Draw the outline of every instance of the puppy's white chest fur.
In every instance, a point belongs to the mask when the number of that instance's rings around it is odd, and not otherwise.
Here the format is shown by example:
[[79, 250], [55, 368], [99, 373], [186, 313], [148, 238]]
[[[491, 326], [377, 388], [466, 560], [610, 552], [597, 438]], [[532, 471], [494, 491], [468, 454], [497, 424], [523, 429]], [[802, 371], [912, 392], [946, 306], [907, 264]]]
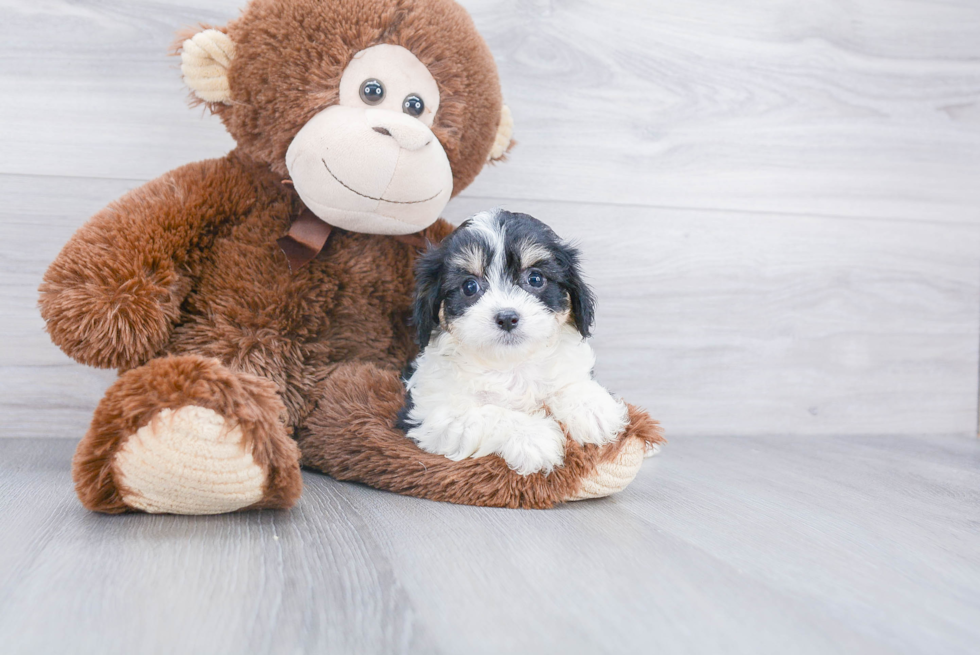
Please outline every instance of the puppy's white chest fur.
[[627, 408], [592, 379], [593, 351], [585, 340], [591, 329], [595, 300], [580, 271], [578, 250], [559, 239], [551, 229], [533, 217], [497, 209], [474, 216], [417, 262], [417, 290], [414, 317], [424, 351], [418, 358], [399, 423], [422, 449], [456, 459], [498, 454], [518, 473], [548, 472], [563, 462], [566, 433], [581, 444], [602, 444], [615, 440], [628, 421]]
[[461, 349], [450, 332], [440, 334], [417, 359], [415, 372], [407, 383], [413, 402], [407, 417], [415, 426], [407, 432], [423, 449], [456, 460], [493, 454], [502, 456], [510, 467], [523, 474], [550, 470], [563, 462], [565, 436], [559, 423], [563, 424], [571, 437], [580, 443], [602, 444], [615, 440], [628, 421], [625, 405], [592, 379], [594, 356], [590, 346], [573, 327], [565, 325], [546, 347], [507, 361], [484, 358], [477, 352]]

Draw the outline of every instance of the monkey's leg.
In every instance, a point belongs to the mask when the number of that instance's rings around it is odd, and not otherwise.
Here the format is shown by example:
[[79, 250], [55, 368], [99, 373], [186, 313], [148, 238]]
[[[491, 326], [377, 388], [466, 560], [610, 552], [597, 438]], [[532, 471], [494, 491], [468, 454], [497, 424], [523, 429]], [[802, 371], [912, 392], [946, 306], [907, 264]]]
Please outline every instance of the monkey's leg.
[[404, 400], [404, 389], [397, 372], [377, 368], [374, 364], [349, 363], [337, 368], [318, 388], [318, 403], [297, 433], [304, 465], [321, 471], [337, 479], [361, 482], [377, 488], [432, 500], [464, 504], [505, 507], [546, 508], [561, 502], [606, 496], [622, 490], [634, 479], [642, 464], [645, 445], [662, 442], [659, 426], [643, 411], [630, 407], [630, 423], [616, 441], [602, 446], [580, 444], [566, 438], [564, 464], [548, 474], [521, 475], [510, 469], [502, 458], [494, 455], [457, 461], [423, 451], [402, 432], [393, 427], [396, 415]]
[[284, 407], [272, 382], [246, 373], [233, 372], [214, 359], [192, 356], [158, 358], [125, 373], [110, 387], [93, 416], [91, 427], [77, 448], [73, 463], [73, 476], [81, 503], [90, 510], [111, 513], [131, 511], [183, 514], [213, 514], [253, 508], [288, 508], [296, 502], [302, 489], [298, 449], [282, 422]]

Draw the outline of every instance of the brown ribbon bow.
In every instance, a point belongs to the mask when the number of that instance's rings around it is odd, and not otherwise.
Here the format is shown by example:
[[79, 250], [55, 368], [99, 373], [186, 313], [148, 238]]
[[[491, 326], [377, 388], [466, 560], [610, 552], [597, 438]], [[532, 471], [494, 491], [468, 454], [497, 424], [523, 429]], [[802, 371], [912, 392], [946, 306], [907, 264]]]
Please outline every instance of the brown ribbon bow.
[[292, 223], [286, 235], [276, 240], [285, 255], [291, 271], [295, 272], [315, 258], [323, 249], [333, 230], [331, 226], [315, 215], [308, 208], [303, 207], [302, 211]]
[[[329, 238], [334, 231], [339, 229], [330, 225], [318, 217], [307, 207], [303, 206], [299, 214], [292, 222], [287, 234], [277, 239], [277, 243], [285, 255], [290, 269], [294, 273], [317, 257], [325, 247]], [[406, 245], [419, 249], [423, 249], [428, 245], [428, 241], [419, 233], [403, 235], [394, 235], [392, 238]], [[291, 180], [283, 180], [282, 185], [291, 189], [293, 185]]]

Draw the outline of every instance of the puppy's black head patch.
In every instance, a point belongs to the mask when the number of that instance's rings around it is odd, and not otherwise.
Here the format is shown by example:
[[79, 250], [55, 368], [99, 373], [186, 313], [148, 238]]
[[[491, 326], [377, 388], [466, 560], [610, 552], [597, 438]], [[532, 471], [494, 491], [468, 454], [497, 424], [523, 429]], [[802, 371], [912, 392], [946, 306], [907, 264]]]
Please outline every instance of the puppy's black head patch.
[[437, 247], [431, 248], [418, 261], [416, 267], [417, 289], [414, 317], [419, 344], [424, 348], [430, 340], [432, 331], [440, 324], [440, 312], [447, 323], [460, 316], [494, 284], [510, 284], [521, 288], [555, 313], [570, 311], [579, 332], [585, 337], [589, 337], [594, 318], [595, 299], [591, 290], [581, 277], [579, 251], [561, 239], [545, 224], [529, 215], [502, 210], [480, 213], [464, 222]]

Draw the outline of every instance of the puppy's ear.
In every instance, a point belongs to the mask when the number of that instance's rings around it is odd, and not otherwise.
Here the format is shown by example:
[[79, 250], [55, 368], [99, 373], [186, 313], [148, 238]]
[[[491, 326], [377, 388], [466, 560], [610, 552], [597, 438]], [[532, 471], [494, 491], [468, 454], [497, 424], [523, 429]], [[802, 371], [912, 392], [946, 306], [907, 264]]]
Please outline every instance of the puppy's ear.
[[590, 336], [594, 318], [596, 300], [591, 288], [584, 282], [580, 267], [580, 258], [577, 248], [565, 245], [558, 254], [557, 258], [564, 270], [565, 279], [563, 286], [569, 295], [572, 313], [576, 326], [584, 339]]
[[418, 259], [415, 266], [416, 280], [416, 297], [413, 312], [413, 322], [417, 331], [417, 340], [422, 350], [428, 345], [432, 332], [437, 326], [439, 322], [439, 313], [442, 297], [443, 253], [441, 248], [430, 246], [427, 252]]

